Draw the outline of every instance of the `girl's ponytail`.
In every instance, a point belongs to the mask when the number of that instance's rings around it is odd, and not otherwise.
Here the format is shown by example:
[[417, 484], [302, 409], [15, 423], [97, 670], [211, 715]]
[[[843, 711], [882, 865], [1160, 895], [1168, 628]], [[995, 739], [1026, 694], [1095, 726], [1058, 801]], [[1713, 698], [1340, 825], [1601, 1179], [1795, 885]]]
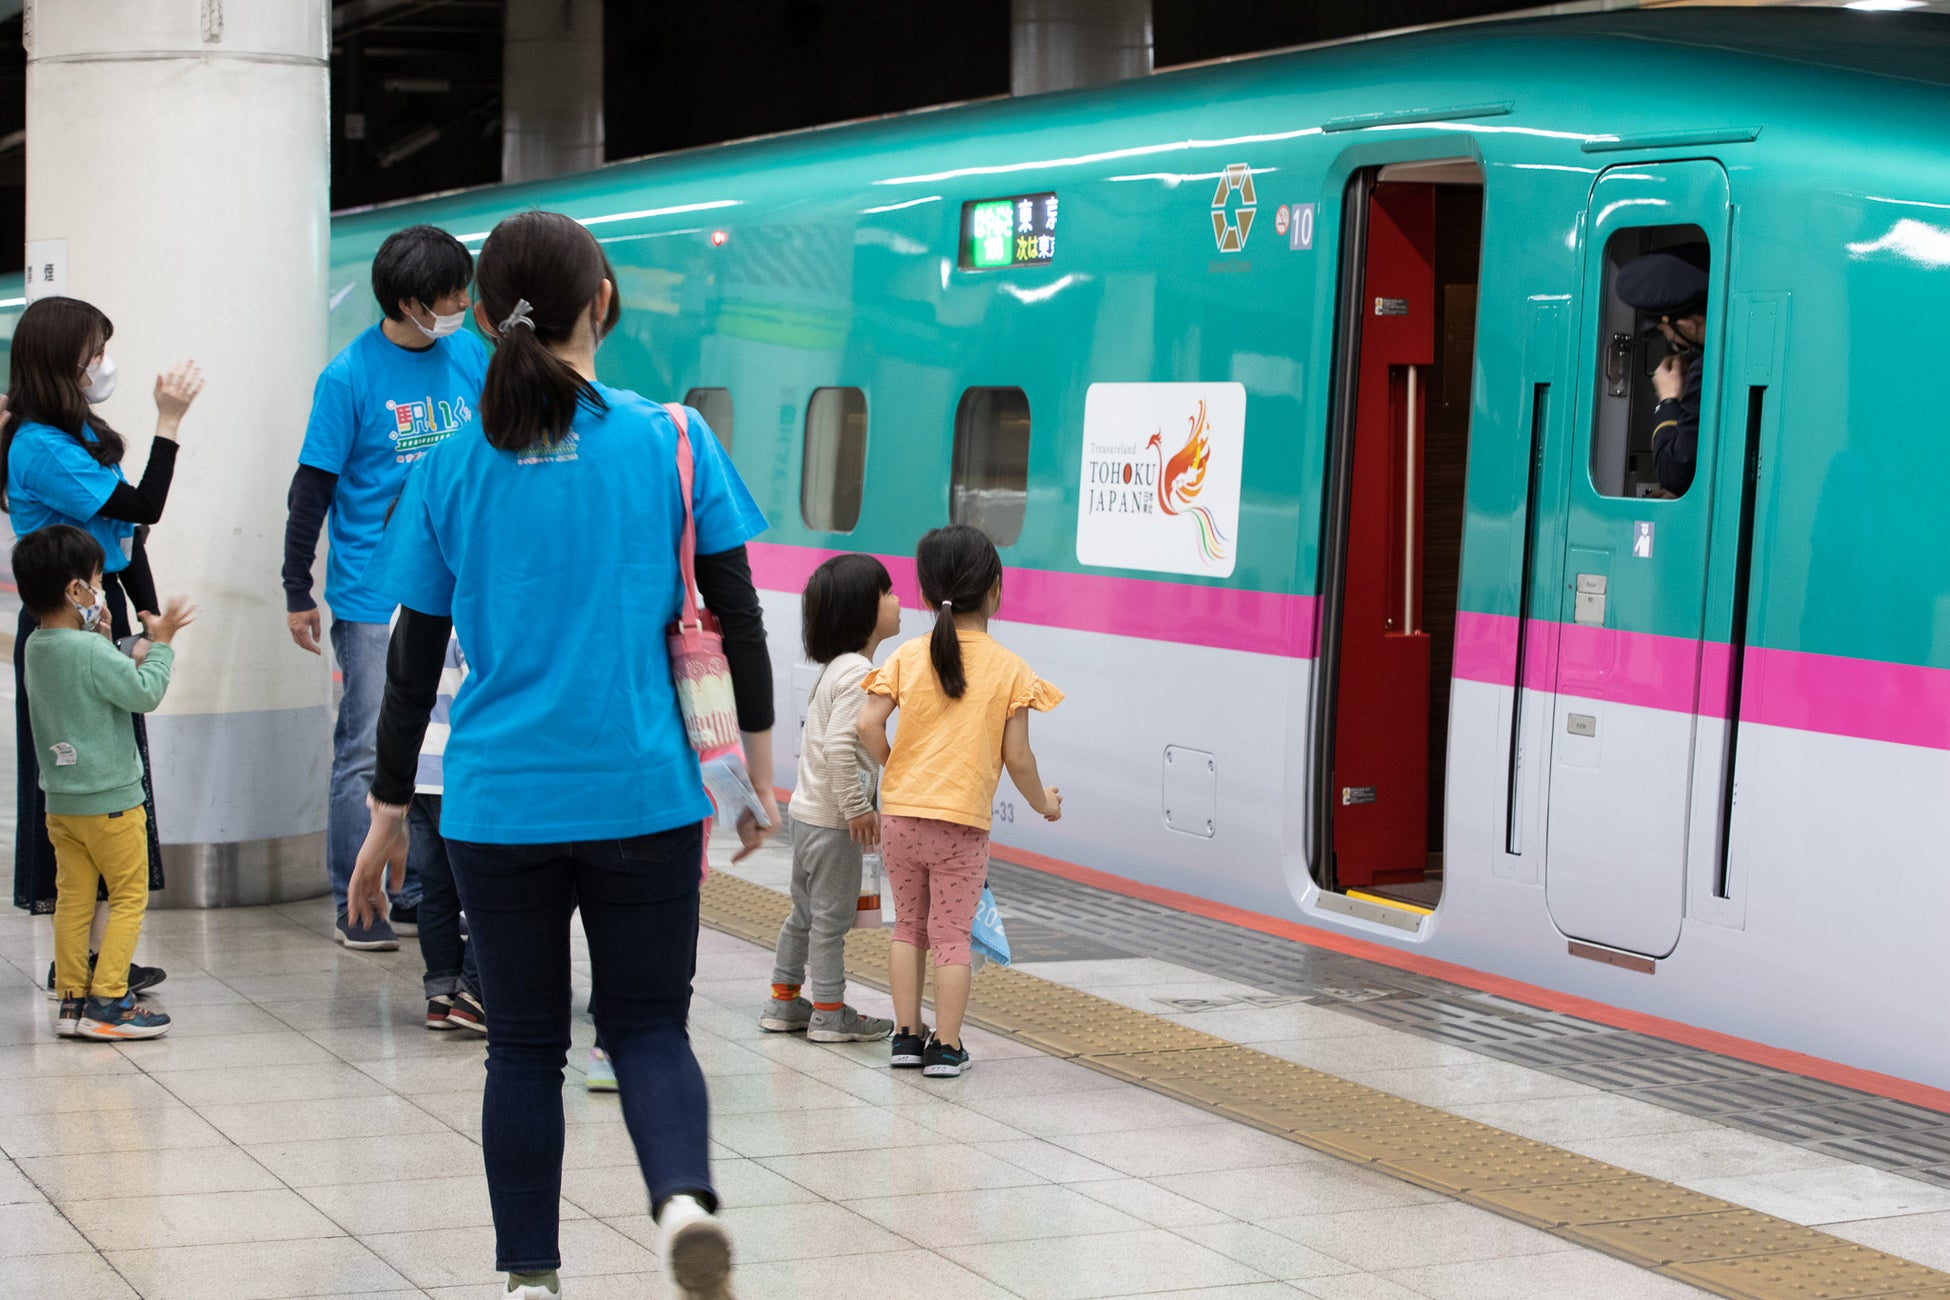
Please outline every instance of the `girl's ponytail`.
[[615, 325], [620, 309], [612, 270], [599, 244], [584, 226], [560, 213], [528, 211], [504, 219], [490, 234], [474, 266], [479, 300], [492, 326], [496, 346], [489, 363], [480, 398], [481, 425], [491, 445], [514, 452], [557, 443], [567, 436], [580, 405], [601, 409], [606, 405], [597, 389], [546, 346], [570, 338], [584, 318], [592, 316], [605, 279], [613, 285], [606, 317], [592, 323], [599, 341]]
[[936, 611], [936, 622], [930, 641], [930, 660], [944, 692], [951, 698], [960, 699], [967, 688], [954, 614], [980, 612], [1003, 574], [999, 554], [985, 533], [966, 525], [953, 525], [929, 531], [917, 545], [917, 570], [923, 597]]
[[950, 698], [959, 699], [965, 691], [966, 684], [952, 601], [944, 600], [939, 603], [936, 622], [930, 640], [930, 659], [943, 690]]

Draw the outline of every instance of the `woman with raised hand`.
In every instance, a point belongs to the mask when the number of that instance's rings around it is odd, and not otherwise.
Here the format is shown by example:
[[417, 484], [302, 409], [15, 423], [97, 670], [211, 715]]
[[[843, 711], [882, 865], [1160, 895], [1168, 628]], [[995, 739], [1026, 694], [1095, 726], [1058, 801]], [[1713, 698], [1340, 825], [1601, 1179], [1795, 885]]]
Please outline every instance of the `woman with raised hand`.
[[[681, 608], [680, 543], [685, 527], [677, 422], [655, 401], [596, 382], [595, 349], [619, 317], [613, 274], [595, 237], [566, 215], [527, 211], [500, 222], [477, 257], [475, 317], [495, 345], [480, 401], [479, 431], [441, 442], [414, 471], [366, 578], [400, 607], [380, 720], [371, 830], [347, 895], [353, 919], [384, 912], [386, 870], [402, 872], [415, 754], [437, 688], [450, 621], [473, 667], [451, 709], [441, 827], [478, 954], [490, 1030], [482, 1135], [501, 1269], [513, 1295], [542, 1300], [559, 1297], [558, 1207], [564, 1130], [561, 1090], [571, 1025], [571, 914], [580, 907], [599, 998], [594, 1009], [659, 1229], [659, 1250], [678, 1298], [728, 1300], [731, 1254], [709, 1175], [706, 1087], [686, 1031], [698, 923], [704, 820], [712, 813], [672, 681], [665, 634]], [[771, 826], [771, 671], [744, 545], [766, 522], [701, 416], [685, 409], [693, 457], [697, 586], [722, 625], [746, 752]]]
[[[160, 608], [144, 545], [148, 526], [160, 521], [174, 472], [181, 421], [204, 383], [195, 362], [180, 362], [155, 380], [154, 395], [159, 418], [141, 481], [129, 484], [121, 468], [127, 445], [121, 435], [92, 409], [115, 391], [117, 370], [106, 349], [114, 328], [108, 317], [89, 302], [58, 296], [35, 300], [21, 313], [12, 338], [6, 415], [11, 417], [0, 440], [0, 480], [16, 537], [56, 524], [74, 525], [93, 536], [103, 548], [105, 609], [94, 616], [118, 639], [140, 632], [129, 609], [155, 614]], [[18, 752], [14, 903], [36, 914], [53, 912], [55, 897], [55, 857], [45, 830], [45, 810], [23, 676], [25, 646], [37, 623], [23, 607], [18, 623], [14, 651]], [[164, 886], [143, 717], [131, 715], [144, 769], [144, 807], [148, 821], [150, 889]], [[138, 992], [162, 981], [162, 970], [137, 966], [130, 972], [131, 988]]]

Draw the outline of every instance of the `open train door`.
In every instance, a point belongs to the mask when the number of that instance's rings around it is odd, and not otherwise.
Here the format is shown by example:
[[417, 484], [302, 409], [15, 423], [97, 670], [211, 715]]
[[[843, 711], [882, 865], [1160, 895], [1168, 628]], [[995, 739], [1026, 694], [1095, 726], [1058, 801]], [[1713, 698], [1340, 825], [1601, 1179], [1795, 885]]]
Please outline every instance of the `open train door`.
[[[1729, 191], [1725, 171], [1714, 161], [1688, 161], [1612, 168], [1598, 177], [1590, 198], [1578, 401], [1573, 429], [1563, 588], [1560, 593], [1546, 837], [1546, 898], [1555, 925], [1572, 939], [1656, 959], [1675, 949], [1683, 920], [1690, 817], [1693, 767], [1702, 682], [1702, 634], [1707, 590], [1724, 328]], [[1702, 347], [1680, 360], [1695, 398], [1660, 407], [1652, 371], [1668, 350], [1661, 334], [1617, 295], [1619, 272], [1638, 257], [1661, 251], [1705, 270], [1707, 295]], [[1688, 405], [1697, 412], [1696, 468], [1683, 484], [1670, 455], [1662, 468], [1654, 437], [1681, 436]]]

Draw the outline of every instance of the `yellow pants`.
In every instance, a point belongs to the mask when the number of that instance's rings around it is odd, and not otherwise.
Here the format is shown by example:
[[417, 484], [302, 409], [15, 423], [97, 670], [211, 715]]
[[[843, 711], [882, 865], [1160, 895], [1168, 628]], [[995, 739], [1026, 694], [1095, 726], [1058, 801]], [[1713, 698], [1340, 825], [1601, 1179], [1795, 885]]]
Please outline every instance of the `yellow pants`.
[[[128, 970], [134, 956], [148, 900], [148, 857], [145, 809], [139, 806], [117, 814], [47, 816], [47, 829], [57, 858], [57, 898], [54, 916], [56, 984], [60, 996], [90, 996], [110, 1000], [126, 995]], [[106, 884], [110, 912], [91, 984], [88, 965], [89, 935], [96, 908], [98, 881]]]

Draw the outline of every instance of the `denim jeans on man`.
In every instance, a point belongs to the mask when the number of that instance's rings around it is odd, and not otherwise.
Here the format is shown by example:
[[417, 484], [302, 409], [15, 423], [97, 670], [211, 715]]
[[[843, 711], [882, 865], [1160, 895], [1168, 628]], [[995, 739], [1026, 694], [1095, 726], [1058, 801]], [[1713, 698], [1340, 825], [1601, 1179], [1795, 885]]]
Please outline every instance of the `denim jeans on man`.
[[[388, 624], [333, 620], [330, 626], [330, 642], [341, 673], [343, 691], [335, 727], [327, 831], [328, 874], [338, 913], [346, 911], [346, 894], [359, 851], [367, 835], [370, 817], [366, 802], [375, 768], [377, 722], [385, 688], [390, 631]], [[391, 898], [396, 906], [417, 907], [422, 889], [410, 862], [402, 890]]]
[[596, 986], [603, 990], [595, 1014], [618, 1078], [620, 1102], [654, 1210], [673, 1194], [688, 1193], [715, 1210], [708, 1159], [708, 1102], [703, 1075], [691, 1048], [687, 1025], [698, 930], [702, 826], [695, 824], [627, 840], [515, 846], [446, 841], [476, 949], [486, 1005], [492, 1009], [481, 1139], [497, 1236], [497, 1271], [542, 1271], [559, 1268], [558, 1215], [565, 1133], [561, 1094], [571, 1021], [570, 915], [580, 907]]
[[460, 928], [461, 906], [445, 842], [438, 830], [441, 799], [440, 794], [415, 794], [410, 804], [407, 820], [409, 832], [408, 879], [417, 881], [421, 891], [418, 941], [424, 963], [423, 986], [427, 999], [452, 995], [462, 989], [479, 996], [480, 986], [473, 943], [463, 940]]

